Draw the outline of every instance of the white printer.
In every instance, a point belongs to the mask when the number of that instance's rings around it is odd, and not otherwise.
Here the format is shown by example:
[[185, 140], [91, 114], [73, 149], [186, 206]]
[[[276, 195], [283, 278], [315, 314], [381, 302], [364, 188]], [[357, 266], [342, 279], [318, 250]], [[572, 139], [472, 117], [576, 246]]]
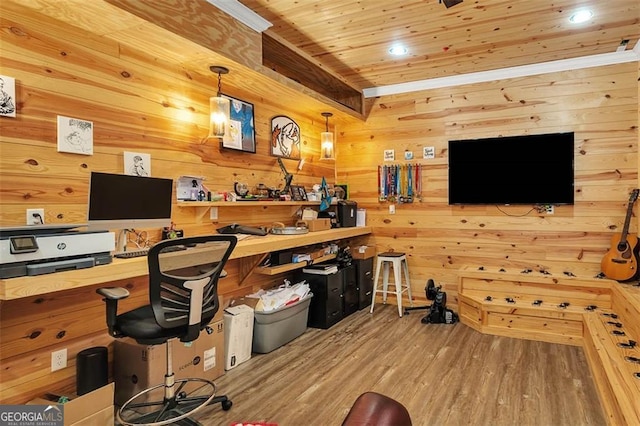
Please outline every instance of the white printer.
[[0, 279], [31, 275], [37, 275], [67, 270], [86, 268], [113, 262], [111, 253], [115, 248], [115, 233], [106, 231], [81, 231], [76, 229], [87, 225], [59, 224], [55, 225], [35, 225], [22, 227], [0, 228]]

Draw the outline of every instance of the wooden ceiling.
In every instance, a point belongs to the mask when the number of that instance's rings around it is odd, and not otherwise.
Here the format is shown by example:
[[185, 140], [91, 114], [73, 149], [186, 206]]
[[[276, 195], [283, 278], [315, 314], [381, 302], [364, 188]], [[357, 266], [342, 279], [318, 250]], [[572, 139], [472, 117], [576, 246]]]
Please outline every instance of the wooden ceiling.
[[[3, 0], [3, 13], [8, 11], [8, 6], [31, 9], [46, 17], [92, 33], [98, 37], [89, 44], [95, 49], [103, 38], [136, 48], [143, 48], [147, 53], [201, 75], [206, 79], [215, 79], [208, 70], [211, 64], [227, 66], [234, 71], [225, 77], [225, 83], [261, 95], [276, 81], [294, 96], [301, 92], [317, 101], [359, 118], [363, 113], [361, 92], [365, 98], [386, 94], [376, 89], [406, 83], [417, 91], [415, 82], [431, 82], [440, 77], [447, 77], [447, 86], [451, 77], [461, 76], [464, 83], [470, 82], [468, 74], [493, 70], [509, 70], [492, 79], [513, 77], [513, 67], [574, 58], [593, 58], [603, 54], [614, 55], [622, 40], [629, 40], [625, 57], [640, 58], [640, 0], [466, 0], [449, 8], [437, 0], [367, 0], [355, 1], [333, 0], [237, 0], [273, 24], [263, 35], [283, 45], [282, 52], [270, 52], [266, 59], [260, 35], [224, 13], [206, 0]], [[587, 23], [573, 25], [568, 19], [577, 9], [592, 8], [594, 15]], [[389, 56], [388, 49], [395, 42], [405, 43], [410, 53], [402, 58]], [[286, 72], [287, 62], [301, 64], [303, 69]], [[306, 83], [301, 76], [314, 80], [315, 84]], [[314, 69], [307, 64], [320, 65]], [[323, 107], [309, 105], [310, 109]]]
[[[629, 40], [627, 49], [634, 49], [640, 35], [640, 0], [466, 0], [449, 8], [435, 0], [418, 0], [400, 1], [378, 0], [347, 1], [343, 0], [238, 0], [274, 25], [264, 33], [303, 52], [327, 70], [341, 77], [358, 90], [421, 80], [615, 52], [622, 40]], [[576, 10], [591, 8], [595, 15], [584, 24], [572, 24], [568, 20]], [[404, 57], [392, 57], [387, 51], [393, 43], [404, 43], [410, 52]]]

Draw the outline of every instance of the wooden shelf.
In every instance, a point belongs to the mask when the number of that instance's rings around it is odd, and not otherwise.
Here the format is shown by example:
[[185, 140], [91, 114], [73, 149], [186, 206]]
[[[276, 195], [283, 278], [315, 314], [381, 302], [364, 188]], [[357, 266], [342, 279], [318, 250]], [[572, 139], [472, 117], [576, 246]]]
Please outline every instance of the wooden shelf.
[[[292, 263], [270, 267], [258, 267], [255, 269], [255, 273], [266, 275], [274, 275], [306, 267], [311, 262], [302, 262]], [[338, 256], [335, 254], [331, 254], [320, 257], [314, 260], [313, 263], [321, 263], [330, 260], [334, 259]]]
[[[0, 279], [0, 300], [11, 300], [105, 283], [118, 280], [148, 275], [147, 257], [139, 257], [127, 259], [114, 258], [112, 263], [89, 268], [34, 276], [28, 276], [6, 279]], [[279, 235], [269, 234], [265, 236], [251, 236], [239, 241], [229, 259], [237, 259], [292, 248], [339, 240], [371, 234], [371, 227], [351, 227], [327, 230], [298, 235]], [[247, 204], [255, 205], [251, 201]]]
[[265, 236], [252, 236], [238, 242], [238, 244], [231, 255], [231, 259], [251, 256], [266, 253], [283, 250], [296, 247], [307, 246], [320, 243], [367, 235], [371, 233], [371, 227], [351, 227], [347, 228], [339, 228], [296, 235], [281, 235], [269, 234]]
[[238, 201], [234, 202], [224, 201], [178, 201], [176, 206], [183, 207], [233, 207], [270, 206], [316, 206], [320, 205], [320, 201]]

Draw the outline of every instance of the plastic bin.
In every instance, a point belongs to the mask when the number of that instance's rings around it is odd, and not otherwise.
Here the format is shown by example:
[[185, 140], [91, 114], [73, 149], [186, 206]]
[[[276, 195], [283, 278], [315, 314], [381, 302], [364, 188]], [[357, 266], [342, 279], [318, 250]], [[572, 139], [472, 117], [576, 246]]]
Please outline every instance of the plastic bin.
[[260, 353], [268, 353], [293, 340], [303, 334], [306, 330], [310, 303], [312, 294], [308, 294], [306, 297], [291, 305], [269, 312], [254, 312], [254, 324], [252, 348], [253, 352]]

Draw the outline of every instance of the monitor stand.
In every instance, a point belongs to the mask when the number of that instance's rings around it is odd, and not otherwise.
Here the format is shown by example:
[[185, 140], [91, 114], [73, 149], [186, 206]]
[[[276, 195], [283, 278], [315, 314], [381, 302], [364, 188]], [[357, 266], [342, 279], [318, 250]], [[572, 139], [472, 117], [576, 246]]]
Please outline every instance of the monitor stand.
[[126, 251], [127, 243], [127, 234], [128, 230], [125, 228], [126, 229], [121, 229], [115, 234], [117, 235], [115, 247], [115, 253], [121, 253], [125, 251]]

